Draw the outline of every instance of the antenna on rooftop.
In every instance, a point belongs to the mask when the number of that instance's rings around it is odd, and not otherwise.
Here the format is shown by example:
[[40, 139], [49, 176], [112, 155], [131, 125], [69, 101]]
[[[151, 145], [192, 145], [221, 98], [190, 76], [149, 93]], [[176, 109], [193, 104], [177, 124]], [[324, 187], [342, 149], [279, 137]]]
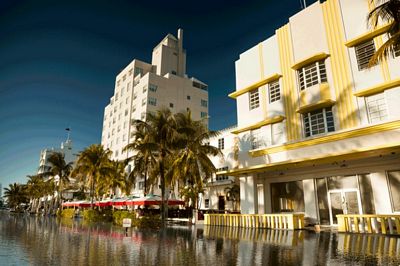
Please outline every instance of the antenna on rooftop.
[[300, 0], [300, 1], [301, 6], [304, 10], [307, 6], [306, 0]]
[[71, 129], [69, 127], [65, 129], [68, 133], [67, 134], [67, 141], [69, 141], [70, 137], [70, 133]]

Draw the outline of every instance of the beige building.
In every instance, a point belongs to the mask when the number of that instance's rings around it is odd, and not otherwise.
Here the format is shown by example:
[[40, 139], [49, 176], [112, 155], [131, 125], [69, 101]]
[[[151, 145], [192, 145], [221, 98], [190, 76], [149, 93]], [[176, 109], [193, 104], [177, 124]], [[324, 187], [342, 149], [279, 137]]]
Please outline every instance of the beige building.
[[289, 18], [288, 23], [276, 30], [275, 34], [241, 54], [236, 63], [236, 90], [229, 95], [237, 101], [238, 128], [232, 131], [238, 138], [238, 165], [217, 174], [235, 176], [240, 180], [242, 213], [304, 212], [308, 223], [337, 224], [336, 214], [378, 214], [400, 212], [400, 51], [395, 51], [395, 55], [368, 69], [369, 59], [386, 38], [382, 33], [388, 25], [380, 25], [375, 31], [367, 28], [366, 16], [373, 7], [369, 0], [327, 0], [322, 3], [317, 2]]
[[[133, 128], [130, 123], [135, 119], [145, 120], [147, 113], [154, 112], [162, 107], [170, 108], [173, 113], [190, 110], [194, 120], [199, 120], [208, 116], [208, 93], [206, 84], [193, 77], [189, 78], [186, 73], [186, 52], [183, 48], [183, 31], [178, 29], [178, 37], [168, 34], [153, 50], [151, 64], [135, 59], [128, 65], [116, 76], [114, 94], [111, 98], [109, 104], [105, 107], [101, 144], [112, 151], [112, 159], [117, 160], [123, 160], [133, 155], [122, 150], [129, 142], [130, 144]], [[143, 185], [143, 180], [139, 180], [136, 193], [142, 193]]]

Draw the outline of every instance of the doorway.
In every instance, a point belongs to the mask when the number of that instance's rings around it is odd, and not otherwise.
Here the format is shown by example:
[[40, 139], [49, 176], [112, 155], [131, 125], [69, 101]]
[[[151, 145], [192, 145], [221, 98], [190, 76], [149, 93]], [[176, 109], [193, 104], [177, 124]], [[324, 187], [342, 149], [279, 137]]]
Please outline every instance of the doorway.
[[332, 190], [328, 191], [328, 201], [329, 207], [330, 221], [331, 225], [337, 225], [337, 220], [336, 215], [341, 214], [362, 214], [362, 210], [360, 194], [358, 189], [339, 189], [337, 190]]
[[218, 210], [220, 211], [224, 211], [225, 209], [225, 196], [219, 196], [218, 199]]

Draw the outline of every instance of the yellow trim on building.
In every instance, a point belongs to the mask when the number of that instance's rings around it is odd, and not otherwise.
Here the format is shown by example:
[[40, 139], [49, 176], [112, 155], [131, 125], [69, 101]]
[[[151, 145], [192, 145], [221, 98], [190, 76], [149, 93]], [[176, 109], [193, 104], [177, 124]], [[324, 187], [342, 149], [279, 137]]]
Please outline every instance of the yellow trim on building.
[[[332, 100], [331, 94], [330, 91], [329, 83], [325, 82], [318, 84], [319, 88], [319, 102], [318, 99], [315, 99], [316, 102], [313, 101], [313, 97], [307, 97], [309, 93], [310, 93], [308, 89], [303, 89], [305, 90], [300, 91], [300, 97], [299, 95], [300, 101], [300, 107], [295, 111], [297, 112], [302, 109], [308, 106], [314, 105], [321, 102], [321, 101]], [[308, 98], [312, 98], [311, 101], [313, 102], [308, 102]], [[299, 111], [300, 113], [304, 113], [304, 112]], [[313, 109], [317, 109], [315, 108], [310, 108]]]
[[289, 166], [293, 166], [297, 168], [302, 167], [328, 163], [336, 161], [348, 160], [361, 159], [374, 156], [378, 156], [382, 153], [393, 152], [400, 152], [400, 142], [396, 142], [383, 145], [348, 150], [344, 152], [338, 153], [323, 154], [323, 155], [311, 157], [306, 157], [298, 159], [266, 164], [262, 164], [254, 166], [236, 169], [225, 171], [217, 172], [216, 175], [228, 175], [235, 176], [243, 174], [262, 172], [266, 171], [287, 170]]
[[291, 67], [293, 64], [293, 52], [291, 39], [290, 34], [290, 28], [287, 23], [286, 25], [278, 29], [276, 32], [278, 42], [280, 63], [282, 75], [282, 91], [285, 111], [286, 117], [286, 130], [287, 138], [290, 142], [296, 140], [300, 138], [300, 122], [299, 115], [295, 111], [298, 107], [298, 99], [296, 83], [295, 78], [295, 73]]
[[371, 87], [355, 92], [354, 95], [358, 97], [363, 97], [371, 95], [382, 92], [388, 89], [395, 87], [400, 86], [400, 78], [398, 79], [392, 80], [390, 81], [375, 85]]
[[[265, 68], [264, 63], [263, 48], [262, 43], [260, 43], [258, 44], [259, 54], [260, 72], [260, 77], [262, 81], [265, 77]], [[263, 86], [261, 89], [261, 104], [263, 112], [263, 116], [264, 118], [267, 117], [267, 94], [266, 89], [267, 91], [267, 86]]]
[[295, 63], [291, 68], [295, 70], [297, 70], [303, 67], [304, 66], [317, 61], [323, 60], [330, 56], [330, 55], [323, 52], [322, 52], [303, 59]]
[[330, 58], [333, 80], [333, 86], [336, 96], [336, 113], [338, 120], [340, 129], [347, 129], [356, 127], [358, 124], [357, 108], [355, 102], [356, 98], [353, 97], [353, 91], [354, 83], [351, 74], [349, 57], [347, 48], [343, 45], [345, 37], [342, 18], [338, 1], [334, 0], [329, 0], [321, 4], [322, 8], [327, 40], [328, 47], [331, 54]]
[[327, 107], [329, 107], [335, 104], [335, 101], [331, 99], [324, 99], [317, 102], [305, 105], [306, 106], [302, 106], [296, 110], [296, 112], [301, 113], [307, 113], [311, 111]]
[[284, 120], [286, 118], [283, 116], [274, 116], [276, 117], [268, 118], [255, 124], [232, 131], [231, 133], [236, 134], [238, 134], [247, 131], [256, 129], [266, 125], [277, 123], [278, 123]]
[[376, 37], [377, 36], [378, 36], [385, 33], [390, 28], [391, 24], [387, 24], [385, 25], [379, 26], [376, 28], [363, 34], [352, 39], [344, 43], [348, 47], [353, 47], [361, 43]]
[[327, 135], [322, 136], [297, 142], [290, 143], [282, 145], [249, 152], [250, 156], [256, 157], [268, 154], [276, 153], [289, 150], [316, 145], [322, 144], [335, 141], [362, 136], [395, 129], [400, 129], [400, 119], [395, 121], [388, 122], [381, 124], [373, 125], [365, 127], [353, 129], [336, 133], [334, 132]]
[[229, 94], [228, 96], [235, 99], [236, 98], [239, 96], [252, 90], [260, 87], [266, 84], [279, 79], [282, 75], [275, 73], [249, 86], [234, 92]]

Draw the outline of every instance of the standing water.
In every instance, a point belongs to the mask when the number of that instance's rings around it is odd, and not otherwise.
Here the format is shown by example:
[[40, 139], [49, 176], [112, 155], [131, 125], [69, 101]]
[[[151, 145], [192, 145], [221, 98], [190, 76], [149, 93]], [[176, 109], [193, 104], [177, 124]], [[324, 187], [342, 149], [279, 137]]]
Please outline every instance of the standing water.
[[80, 220], [60, 220], [50, 217], [37, 217], [0, 212], [0, 265], [163, 265], [275, 265], [400, 265], [400, 238], [377, 235], [355, 234], [342, 234], [327, 232], [316, 233], [304, 230], [294, 231], [228, 228], [230, 227], [172, 227], [162, 230], [130, 230], [126, 236], [124, 229], [107, 224], [87, 224]]

